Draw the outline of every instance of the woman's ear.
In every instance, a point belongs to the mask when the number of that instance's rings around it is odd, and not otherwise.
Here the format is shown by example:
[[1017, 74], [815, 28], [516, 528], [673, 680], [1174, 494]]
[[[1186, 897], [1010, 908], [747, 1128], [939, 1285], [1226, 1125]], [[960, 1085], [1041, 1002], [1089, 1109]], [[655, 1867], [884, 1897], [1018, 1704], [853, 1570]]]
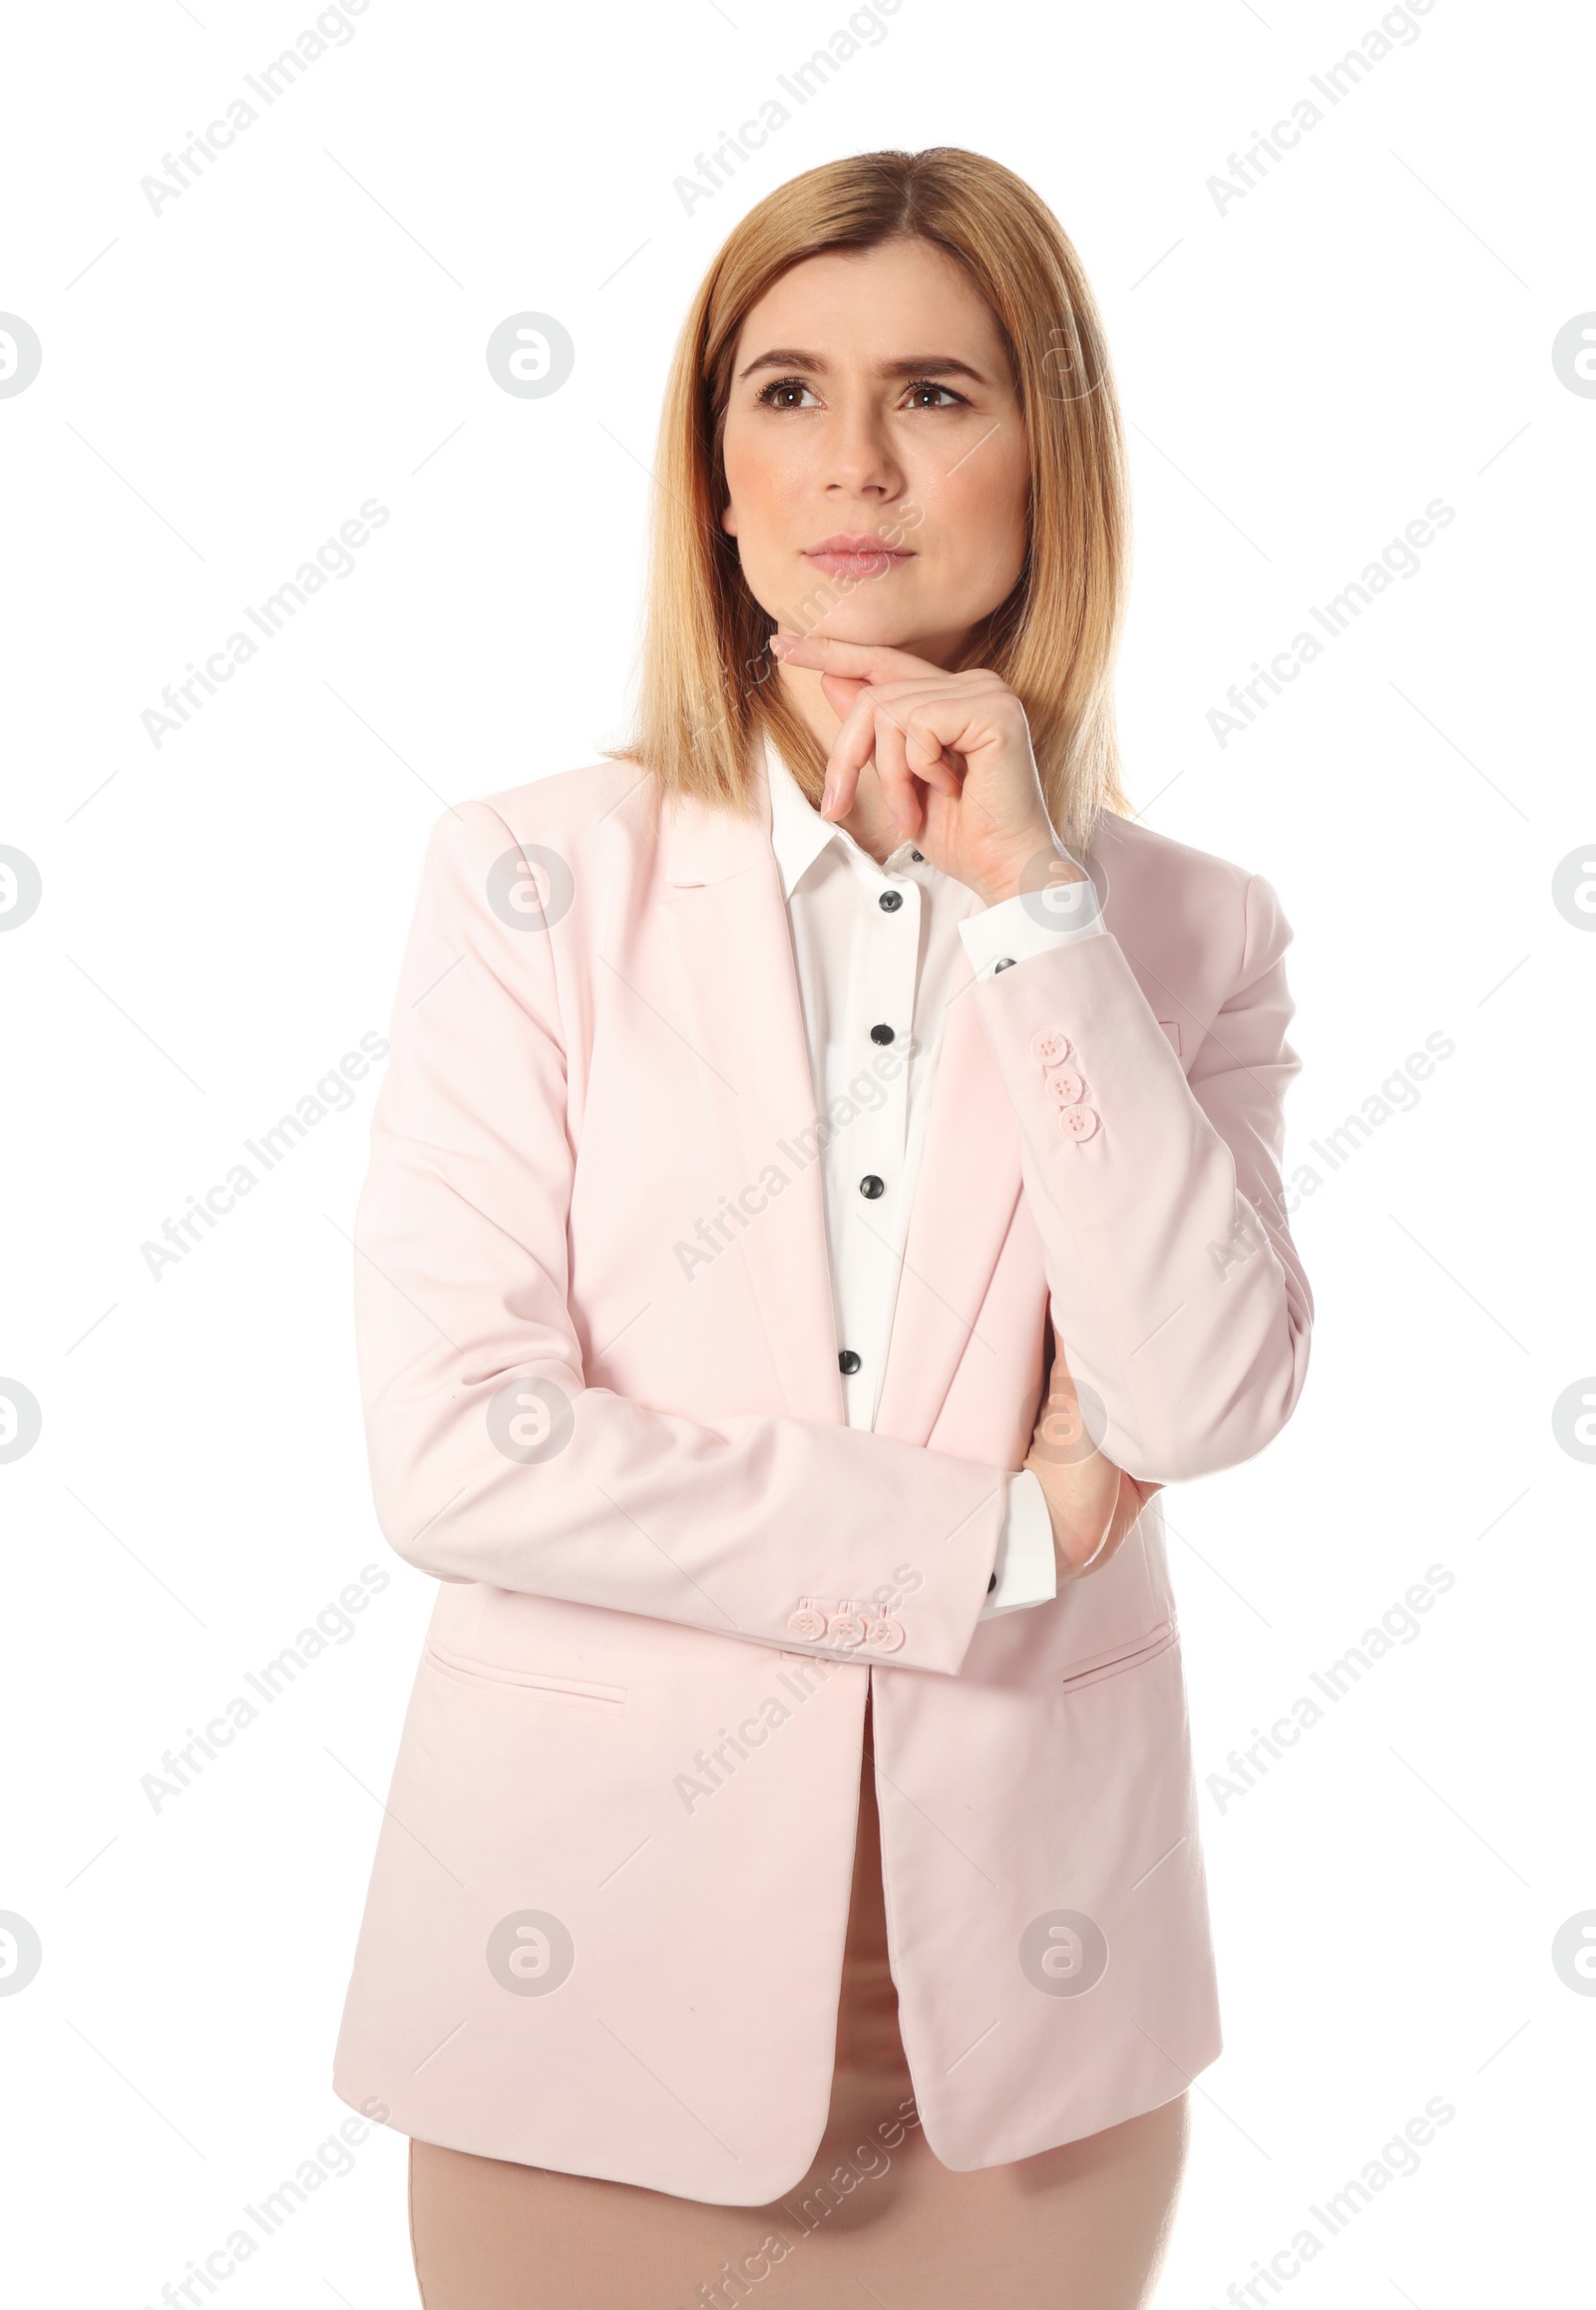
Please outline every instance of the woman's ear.
[[720, 523], [723, 530], [728, 536], [737, 537], [737, 524], [733, 507], [729, 503], [721, 510]]

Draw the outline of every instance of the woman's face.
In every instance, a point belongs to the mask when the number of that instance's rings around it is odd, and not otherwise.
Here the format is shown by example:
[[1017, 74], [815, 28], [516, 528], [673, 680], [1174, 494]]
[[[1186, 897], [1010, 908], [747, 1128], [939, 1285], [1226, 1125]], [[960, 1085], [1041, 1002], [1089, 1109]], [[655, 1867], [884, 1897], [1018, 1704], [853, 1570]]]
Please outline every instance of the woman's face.
[[780, 631], [899, 646], [945, 666], [954, 662], [975, 628], [1003, 602], [1020, 576], [1026, 545], [1028, 454], [1020, 408], [998, 322], [963, 267], [939, 246], [902, 237], [864, 250], [828, 252], [796, 264], [749, 312], [735, 350], [723, 442], [728, 501], [721, 523], [737, 542], [745, 580]]

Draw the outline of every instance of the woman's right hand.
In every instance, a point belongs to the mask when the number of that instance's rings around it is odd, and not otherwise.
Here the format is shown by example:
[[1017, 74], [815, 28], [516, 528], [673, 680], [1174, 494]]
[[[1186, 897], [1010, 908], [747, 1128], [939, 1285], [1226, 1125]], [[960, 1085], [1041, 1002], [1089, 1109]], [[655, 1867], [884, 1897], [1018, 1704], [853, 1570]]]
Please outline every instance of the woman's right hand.
[[1113, 1556], [1161, 1484], [1134, 1479], [1099, 1451], [1089, 1431], [1057, 1333], [1049, 1389], [1024, 1464], [1040, 1481], [1051, 1519], [1058, 1585], [1099, 1570]]

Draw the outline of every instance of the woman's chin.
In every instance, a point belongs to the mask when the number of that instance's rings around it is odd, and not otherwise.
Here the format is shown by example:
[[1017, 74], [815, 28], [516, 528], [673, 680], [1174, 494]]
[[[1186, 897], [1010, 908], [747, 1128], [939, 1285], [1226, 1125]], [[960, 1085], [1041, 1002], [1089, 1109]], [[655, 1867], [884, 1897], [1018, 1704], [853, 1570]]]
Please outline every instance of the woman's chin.
[[883, 603], [878, 605], [846, 604], [806, 629], [806, 637], [823, 638], [867, 646], [893, 648], [924, 657], [943, 644], [954, 621], [944, 623]]

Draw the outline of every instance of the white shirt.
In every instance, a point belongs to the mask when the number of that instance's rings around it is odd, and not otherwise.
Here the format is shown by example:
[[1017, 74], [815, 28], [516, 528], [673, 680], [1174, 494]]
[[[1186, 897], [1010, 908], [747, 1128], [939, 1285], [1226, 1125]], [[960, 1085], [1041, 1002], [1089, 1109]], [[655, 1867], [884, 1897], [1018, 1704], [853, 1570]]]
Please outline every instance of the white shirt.
[[[772, 840], [790, 923], [818, 1115], [833, 1123], [822, 1150], [823, 1191], [847, 1423], [866, 1428], [875, 1423], [909, 1220], [947, 1008], [959, 980], [959, 940], [978, 978], [1075, 939], [1103, 933], [1092, 883], [1018, 896], [980, 911], [976, 893], [937, 869], [907, 840], [881, 866], [843, 828], [822, 819], [768, 742], [763, 752], [772, 808]], [[1050, 1518], [1036, 1475], [1026, 1469], [1009, 1477], [1008, 1503], [983, 1619], [1052, 1599], [1057, 1590]]]

